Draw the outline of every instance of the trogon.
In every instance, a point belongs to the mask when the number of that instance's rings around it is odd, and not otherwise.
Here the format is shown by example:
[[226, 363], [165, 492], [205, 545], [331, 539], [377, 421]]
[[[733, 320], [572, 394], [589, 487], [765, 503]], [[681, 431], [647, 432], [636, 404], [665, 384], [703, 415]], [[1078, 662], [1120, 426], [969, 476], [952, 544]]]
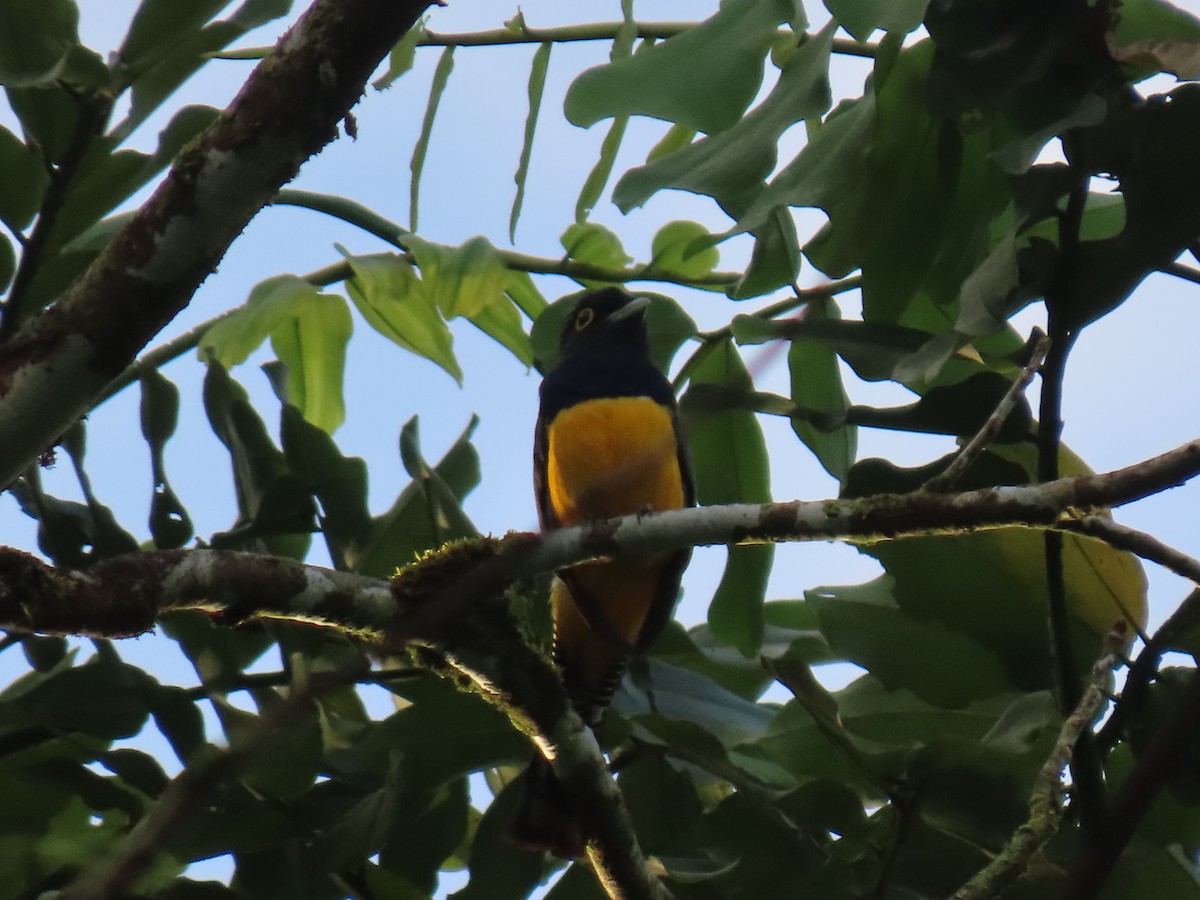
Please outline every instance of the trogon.
[[[604, 518], [693, 506], [694, 494], [686, 444], [670, 383], [651, 360], [646, 324], [648, 300], [611, 287], [585, 293], [571, 309], [560, 335], [558, 364], [542, 381], [534, 451], [534, 479], [540, 523], [545, 530]], [[653, 644], [672, 615], [691, 548], [648, 556], [589, 562], [559, 572], [551, 590], [555, 659], [571, 702], [583, 720], [596, 732], [630, 658]], [[513, 839], [526, 848], [547, 850], [566, 859], [580, 856], [586, 847], [569, 804], [548, 763], [538, 754], [526, 772], [525, 793], [512, 829]]]

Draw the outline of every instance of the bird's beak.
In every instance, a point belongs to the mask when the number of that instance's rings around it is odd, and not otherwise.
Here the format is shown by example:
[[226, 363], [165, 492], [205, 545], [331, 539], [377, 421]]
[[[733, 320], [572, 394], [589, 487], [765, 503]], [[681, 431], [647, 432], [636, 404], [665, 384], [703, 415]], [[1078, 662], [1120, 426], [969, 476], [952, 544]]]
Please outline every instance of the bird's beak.
[[608, 316], [608, 322], [615, 323], [637, 317], [644, 316], [650, 305], [650, 298], [643, 296], [638, 296], [632, 298], [628, 304]]

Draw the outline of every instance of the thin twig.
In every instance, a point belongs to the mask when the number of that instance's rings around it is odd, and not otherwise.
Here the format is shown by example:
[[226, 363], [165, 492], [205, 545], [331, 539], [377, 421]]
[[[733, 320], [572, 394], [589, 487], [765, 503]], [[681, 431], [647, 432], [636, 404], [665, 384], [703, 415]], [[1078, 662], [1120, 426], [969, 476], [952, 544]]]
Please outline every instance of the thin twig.
[[1054, 747], [1035, 781], [1029, 804], [1029, 818], [1016, 831], [1003, 851], [954, 895], [952, 900], [985, 900], [997, 896], [1025, 871], [1033, 857], [1053, 836], [1062, 818], [1062, 774], [1080, 738], [1098, 714], [1106, 699], [1106, 686], [1128, 636], [1122, 627], [1113, 630], [1105, 639], [1103, 653], [1092, 669], [1091, 676], [1079, 704], [1064, 722]]
[[932, 478], [922, 488], [928, 491], [949, 491], [984, 449], [992, 443], [1045, 359], [1050, 347], [1050, 338], [1035, 328], [1030, 338], [1034, 345], [1029, 362], [976, 435], [965, 445], [942, 473]]
[[[184, 695], [191, 700], [201, 699], [218, 694], [226, 694], [238, 691], [287, 686], [292, 683], [295, 677], [291, 671], [280, 670], [263, 673], [245, 673], [235, 680], [227, 682], [221, 681], [206, 682], [184, 689]], [[352, 683], [363, 684], [383, 685], [396, 681], [415, 677], [424, 674], [426, 670], [414, 667], [397, 667], [363, 672]]]
[[1195, 283], [1200, 284], [1200, 271], [1184, 265], [1177, 262], [1173, 262], [1163, 267], [1160, 271], [1178, 278]]

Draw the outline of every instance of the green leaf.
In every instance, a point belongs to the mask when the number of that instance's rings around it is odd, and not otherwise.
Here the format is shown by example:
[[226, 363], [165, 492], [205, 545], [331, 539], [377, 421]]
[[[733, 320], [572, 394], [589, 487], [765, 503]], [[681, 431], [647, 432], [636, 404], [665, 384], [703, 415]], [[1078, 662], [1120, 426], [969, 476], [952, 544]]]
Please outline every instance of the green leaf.
[[289, 463], [297, 473], [307, 479], [309, 488], [321, 506], [321, 529], [336, 568], [340, 570], [355, 570], [370, 530], [370, 518], [367, 506], [367, 466], [359, 457], [344, 457], [328, 433], [307, 421], [294, 406], [284, 405], [281, 411], [281, 436], [283, 451]]
[[697, 336], [699, 332], [695, 322], [677, 301], [664, 295], [638, 292], [637, 296], [649, 298], [650, 303], [646, 317], [651, 360], [664, 374], [668, 374], [675, 355], [683, 344]]
[[[239, 681], [244, 670], [261, 657], [274, 642], [264, 628], [252, 626], [232, 629], [216, 624], [211, 616], [196, 611], [167, 614], [163, 621], [164, 631], [177, 644], [193, 665], [201, 681], [215, 692], [228, 690]], [[205, 749], [205, 723], [194, 701], [188, 699], [184, 689], [163, 687], [154, 699], [156, 723], [167, 726], [166, 736], [181, 759], [187, 761]]]
[[472, 535], [476, 532], [461, 511], [460, 503], [480, 481], [479, 457], [469, 440], [478, 421], [474, 418], [439, 463], [430, 469], [414, 454], [417, 435], [415, 421], [407, 422], [402, 438], [408, 446], [408, 457], [416, 471], [428, 473], [428, 481], [415, 480], [404, 488], [389, 511], [373, 519], [369, 538], [354, 568], [358, 573], [375, 577], [392, 577], [397, 569], [410, 564], [422, 553], [439, 546], [452, 537]]
[[252, 692], [261, 710], [261, 716], [240, 710], [219, 697], [214, 705], [222, 724], [231, 750], [245, 754], [245, 760], [239, 768], [239, 780], [255, 792], [279, 800], [295, 799], [312, 785], [321, 768], [323, 750], [316, 703], [294, 704], [288, 708], [288, 728], [266, 730], [262, 726], [262, 715], [276, 715], [283, 704], [289, 703], [271, 688]]
[[80, 112], [79, 106], [66, 87], [55, 84], [36, 88], [7, 87], [5, 93], [9, 104], [19, 119], [24, 133], [30, 139], [30, 145], [38, 147], [44, 163], [59, 164], [63, 162], [70, 147], [72, 138], [79, 126]]
[[684, 220], [676, 220], [666, 224], [655, 233], [652, 243], [652, 266], [657, 270], [688, 279], [698, 279], [714, 270], [719, 262], [719, 250], [711, 245], [709, 231], [700, 223]]
[[254, 28], [286, 15], [292, 6], [292, 0], [245, 0], [228, 18], [212, 22], [201, 28], [188, 28], [183, 22], [191, 21], [197, 24], [208, 20], [228, 3], [211, 0], [196, 0], [183, 6], [174, 0], [144, 0], [124, 45], [118, 52], [118, 71], [131, 87], [131, 103], [127, 117], [110, 130], [109, 135], [122, 142], [196, 71], [211, 60], [211, 56]]
[[[148, 696], [149, 707], [155, 726], [167, 741], [181, 763], [187, 764], [205, 744], [204, 719], [185, 689], [167, 685], [159, 685]], [[164, 627], [164, 631], [170, 633], [169, 627]]]
[[617, 153], [629, 121], [628, 116], [621, 116], [614, 119], [602, 142], [599, 158], [585, 180], [576, 202], [575, 211], [575, 220], [578, 225], [584, 223], [602, 194], [614, 167]]
[[546, 878], [547, 862], [544, 854], [525, 850], [514, 845], [508, 836], [509, 828], [516, 814], [525, 786], [520, 779], [510, 782], [488, 805], [472, 840], [469, 861], [470, 879], [464, 888], [452, 895], [453, 900], [524, 900], [537, 885]]
[[0, 0], [0, 84], [10, 88], [34, 87], [53, 82], [65, 66], [68, 54], [78, 43], [77, 31], [79, 14], [75, 3], [70, 0], [44, 0], [35, 4], [24, 0]]
[[412, 266], [394, 253], [366, 256], [346, 256], [355, 274], [346, 284], [348, 294], [361, 314], [374, 329], [403, 348], [435, 363], [461, 384], [462, 372], [453, 353], [453, 339], [432, 295], [423, 288]]
[[727, 563], [709, 608], [708, 621], [714, 633], [748, 657], [758, 651], [765, 631], [761, 619], [761, 605], [765, 596], [774, 555], [774, 547], [770, 545], [738, 546], [729, 548]]
[[199, 345], [198, 354], [201, 359], [213, 359], [226, 368], [241, 364], [274, 332], [298, 314], [304, 303], [312, 298], [320, 298], [317, 287], [305, 280], [293, 275], [279, 275], [265, 280], [256, 285], [243, 305], [232, 315], [220, 321], [207, 330]]
[[[432, 541], [430, 548], [437, 548], [450, 541], [476, 536], [478, 532], [461, 508], [460, 498], [451, 486], [426, 462], [421, 454], [419, 443], [419, 421], [414, 417], [403, 426], [400, 437], [400, 453], [405, 469], [423, 494]], [[472, 432], [478, 421], [473, 418], [466, 433]]]
[[172, 0], [142, 0], [136, 11], [118, 52], [118, 57], [123, 65], [134, 71], [144, 70], [168, 53], [181, 36], [197, 31], [229, 3], [225, 0], [195, 0], [181, 4]]
[[[901, 607], [912, 616], [939, 621], [991, 650], [1000, 658], [1010, 684], [1021, 690], [1038, 690], [1052, 683], [1048, 650], [1044, 641], [1046, 594], [1041, 532], [1032, 530], [1005, 529], [974, 534], [909, 539], [870, 545], [863, 549], [876, 558], [895, 579], [894, 595]], [[1089, 627], [1076, 635], [1077, 657], [1086, 668], [1095, 655], [1098, 637], [1123, 617], [1121, 605], [1135, 618], [1144, 593], [1144, 577], [1137, 562], [1095, 540], [1071, 535], [1064, 540], [1064, 562], [1069, 606], [1075, 618], [1084, 620]], [[952, 566], [930, 561], [953, 559]]]
[[8, 288], [15, 273], [16, 267], [16, 257], [10, 240], [5, 235], [0, 235], [0, 294], [4, 293]]
[[349, 747], [331, 750], [327, 755], [329, 768], [355, 783], [382, 784], [389, 773], [392, 761], [398, 753], [403, 761], [404, 772], [421, 773], [420, 789], [431, 790], [453, 779], [499, 765], [527, 761], [530, 753], [529, 741], [516, 731], [504, 715], [478, 696], [460, 691], [446, 681], [429, 676], [388, 684], [405, 705], [401, 710], [369, 729], [362, 740]]
[[439, 871], [466, 837], [470, 805], [466, 778], [457, 778], [431, 790], [426, 787], [413, 785], [404, 790], [398, 804], [405, 812], [394, 821], [386, 843], [379, 853], [380, 867], [404, 877], [415, 886], [432, 896], [437, 887]]
[[532, 366], [534, 361], [530, 338], [524, 329], [519, 309], [506, 296], [496, 302], [492, 302], [470, 317], [471, 322], [507, 349], [522, 363], [527, 367]]
[[[22, 231], [31, 222], [41, 205], [44, 194], [49, 182], [49, 177], [36, 154], [7, 129], [0, 128], [0, 170], [6, 174], [0, 181], [0, 218], [14, 233]], [[0, 278], [0, 286], [7, 283], [5, 279]]]
[[314, 291], [299, 297], [291, 315], [271, 331], [271, 345], [278, 359], [288, 367], [288, 401], [302, 411], [306, 419], [331, 434], [338, 428], [344, 419], [343, 377], [346, 349], [352, 330], [351, 316], [347, 304], [340, 296], [321, 294]]
[[[1200, 111], [1200, 84], [1182, 84], [1168, 95], [1156, 95], [1121, 116], [1113, 116], [1094, 132], [1087, 153], [1094, 154], [1097, 170], [1110, 171], [1119, 178], [1125, 202], [1126, 222], [1123, 232], [1113, 237], [1081, 244], [1079, 262], [1080, 282], [1072, 293], [1077, 299], [1072, 314], [1075, 328], [1091, 322], [1121, 304], [1151, 271], [1165, 267], [1185, 250], [1200, 231], [1200, 173], [1192, 163], [1200, 151], [1200, 129], [1196, 125]], [[1128, 143], [1134, 133], [1143, 151], [1131, 154]]]
[[148, 716], [145, 692], [151, 681], [143, 670], [124, 664], [111, 648], [94, 656], [81, 666], [68, 666], [30, 679], [18, 693], [11, 686], [4, 694], [0, 724], [5, 728], [39, 726], [52, 730], [46, 738], [76, 735], [83, 744], [87, 738], [96, 738], [101, 745], [138, 734], [143, 728]]
[[1126, 0], [1122, 5], [1113, 36], [1115, 58], [1141, 77], [1158, 72], [1168, 72], [1181, 79], [1194, 79], [1200, 76], [1200, 21], [1195, 15], [1162, 0]]
[[696, 138], [697, 132], [693, 129], [673, 124], [669, 127], [664, 135], [649, 152], [646, 159], [647, 164], [687, 147]]
[[515, 242], [515, 232], [523, 203], [534, 136], [541, 105], [552, 46], [552, 42], [543, 42], [535, 53], [532, 63], [527, 91], [529, 104], [520, 159], [514, 179], [517, 188], [510, 216], [509, 229], [510, 242]]
[[384, 90], [390, 87], [401, 77], [411, 70], [415, 59], [415, 52], [421, 38], [425, 32], [425, 26], [427, 18], [423, 18], [411, 27], [393, 48], [389, 55], [388, 70], [371, 84], [378, 90]]
[[[753, 413], [740, 409], [707, 410], [689, 400], [691, 389], [680, 401], [692, 448], [698, 502], [703, 505], [734, 503], [764, 503], [770, 500], [769, 463], [761, 427]], [[763, 635], [762, 604], [773, 557], [773, 546], [731, 546], [725, 571], [709, 610], [709, 623], [715, 634], [748, 657], [758, 651]], [[715, 385], [742, 390], [753, 390], [752, 381], [732, 342], [726, 341], [714, 348], [692, 373], [691, 386]]]
[[750, 263], [742, 277], [731, 287], [727, 289], [727, 295], [735, 301], [763, 295], [785, 286], [794, 284], [800, 273], [801, 263], [800, 245], [794, 221], [787, 209], [780, 207], [771, 211], [764, 222], [755, 229], [755, 241]]
[[510, 271], [510, 276], [505, 292], [522, 313], [532, 321], [537, 319], [541, 312], [545, 310], [548, 304], [534, 283], [529, 273], [515, 269]]
[[177, 387], [158, 372], [152, 370], [142, 376], [141, 419], [142, 433], [150, 448], [154, 491], [152, 496], [149, 523], [155, 546], [159, 549], [175, 549], [183, 546], [193, 536], [193, 527], [186, 510], [168, 482], [164, 460], [165, 445], [175, 431], [178, 418], [179, 396]]
[[434, 299], [444, 318], [448, 320], [457, 316], [471, 318], [485, 310], [489, 305], [506, 303], [505, 294], [510, 282], [509, 272], [503, 257], [484, 236], [473, 237], [457, 248], [425, 241], [414, 236], [406, 236], [405, 243], [415, 259], [421, 274], [421, 285]]
[[702, 728], [728, 748], [759, 737], [765, 733], [774, 716], [773, 709], [745, 699], [727, 690], [707, 677], [654, 658], [647, 658], [643, 667], [636, 664], [629, 677], [624, 680], [614, 699], [614, 707], [627, 717], [640, 717], [652, 714], [664, 719], [691, 723]]
[[[640, 206], [656, 191], [674, 189], [711, 196], [728, 209], [747, 206], [776, 165], [778, 139], [795, 122], [821, 115], [829, 108], [831, 98], [828, 74], [831, 45], [836, 26], [832, 24], [804, 43], [788, 62], [771, 92], [758, 107], [727, 129], [682, 146], [673, 152], [653, 157], [646, 165], [628, 171], [615, 186], [612, 199], [624, 213]], [[675, 125], [681, 135], [689, 135], [694, 132]]]
[[300, 477], [291, 471], [283, 454], [273, 443], [264, 424], [250, 402], [244, 389], [231, 379], [219, 362], [210, 361], [204, 384], [204, 403], [211, 427], [230, 454], [238, 506], [238, 518], [232, 531], [212, 536], [211, 542], [215, 547], [256, 550], [301, 559], [308, 548], [311, 533], [316, 530], [313, 496]]
[[[621, 270], [633, 259], [625, 252], [619, 237], [606, 227], [594, 223], [578, 222], [569, 226], [560, 239], [568, 257], [578, 261], [609, 269]], [[576, 278], [575, 280], [586, 287], [598, 287], [608, 283], [588, 279]]]
[[[646, 854], [658, 857], [665, 855], [682, 858], [695, 850], [696, 835], [702, 813], [701, 801], [697, 795], [697, 787], [692, 778], [672, 765], [661, 752], [641, 752], [630, 764], [620, 770], [618, 781], [640, 846]], [[692, 734], [705, 735], [700, 728], [692, 728]]]
[[841, 588], [817, 588], [805, 595], [818, 611], [822, 631], [837, 655], [871, 672], [888, 690], [907, 689], [931, 704], [948, 709], [960, 708], [971, 702], [1011, 691], [998, 658], [970, 638], [935, 621], [921, 620], [903, 611], [892, 596], [892, 580], [886, 576], [863, 585]]
[[[899, 323], [921, 290], [928, 292], [936, 304], [950, 304], [956, 299], [963, 279], [988, 252], [992, 220], [999, 215], [1011, 194], [1004, 175], [990, 157], [992, 145], [986, 134], [964, 132], [953, 118], [930, 114], [926, 100], [929, 69], [935, 53], [927, 40], [901, 52], [876, 91], [877, 120], [865, 178], [858, 189], [830, 210], [830, 224], [805, 250], [810, 259], [827, 273], [857, 266], [863, 270], [863, 319]], [[894, 216], [878, 216], [880, 202], [904, 213]], [[926, 223], [920, 230], [909, 227], [912, 220]]]
[[[791, 400], [798, 405], [843, 415], [851, 406], [843, 385], [838, 357], [833, 351], [816, 343], [793, 341], [788, 351], [788, 362], [791, 381]], [[857, 452], [857, 428], [846, 423], [832, 430], [819, 430], [810, 422], [793, 417], [792, 426], [797, 435], [813, 452], [829, 474], [840, 481], [853, 465]], [[828, 318], [830, 307], [836, 316], [836, 307], [809, 305], [805, 319], [817, 320]]]
[[[757, 230], [778, 206], [819, 207], [830, 213], [835, 201], [859, 188], [872, 142], [875, 125], [875, 94], [869, 92], [859, 99], [838, 104], [797, 156], [780, 171], [742, 214], [731, 234]], [[848, 274], [828, 272], [837, 277]]]
[[1106, 103], [1097, 93], [1108, 93], [1104, 83], [1112, 74], [1111, 57], [1107, 49], [1079, 38], [1093, 14], [1086, 6], [1061, 14], [1042, 3], [961, 6], [934, 2], [928, 9], [924, 24], [938, 48], [928, 81], [928, 107], [937, 115], [981, 115], [991, 133], [992, 159], [1012, 175], [1026, 171], [1048, 140], [1072, 127], [1097, 123], [1106, 117]]
[[877, 29], [901, 35], [910, 33], [921, 25], [929, 0], [825, 0], [825, 5], [833, 17], [857, 40], [864, 41]]
[[418, 214], [420, 181], [437, 110], [454, 66], [454, 46], [447, 46], [440, 57], [432, 80], [430, 93], [420, 132], [414, 148], [410, 163], [411, 178], [410, 183], [410, 211], [409, 230], [416, 231], [418, 227]]
[[81, 420], [70, 428], [63, 436], [61, 444], [69, 456], [85, 500], [90, 522], [87, 529], [91, 538], [92, 550], [90, 554], [95, 560], [139, 551], [139, 545], [135, 538], [119, 525], [111, 509], [100, 502], [95, 495], [84, 466], [86, 443], [86, 427]]
[[738, 897], [773, 897], [830, 896], [810, 893], [803, 884], [806, 874], [821, 867], [824, 853], [813, 841], [804, 839], [773, 809], [741, 792], [735, 792], [725, 798], [703, 820], [700, 835], [701, 843], [719, 859], [738, 859], [737, 868], [717, 881], [717, 896]]
[[785, 0], [730, 0], [709, 20], [642, 52], [584, 72], [570, 85], [564, 107], [568, 121], [585, 128], [604, 118], [640, 115], [658, 118], [711, 134], [735, 124], [755, 96], [762, 81], [764, 61], [779, 24], [791, 20], [795, 7]]

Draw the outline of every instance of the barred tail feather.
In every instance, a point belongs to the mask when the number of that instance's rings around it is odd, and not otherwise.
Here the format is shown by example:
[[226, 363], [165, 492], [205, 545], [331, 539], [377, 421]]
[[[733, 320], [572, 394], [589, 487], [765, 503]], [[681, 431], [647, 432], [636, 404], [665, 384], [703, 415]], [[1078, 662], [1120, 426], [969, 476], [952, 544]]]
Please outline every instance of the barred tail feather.
[[585, 844], [568, 801], [549, 763], [539, 755], [534, 755], [524, 775], [524, 792], [510, 831], [510, 839], [523, 849], [547, 851], [563, 859], [575, 859], [584, 855]]

